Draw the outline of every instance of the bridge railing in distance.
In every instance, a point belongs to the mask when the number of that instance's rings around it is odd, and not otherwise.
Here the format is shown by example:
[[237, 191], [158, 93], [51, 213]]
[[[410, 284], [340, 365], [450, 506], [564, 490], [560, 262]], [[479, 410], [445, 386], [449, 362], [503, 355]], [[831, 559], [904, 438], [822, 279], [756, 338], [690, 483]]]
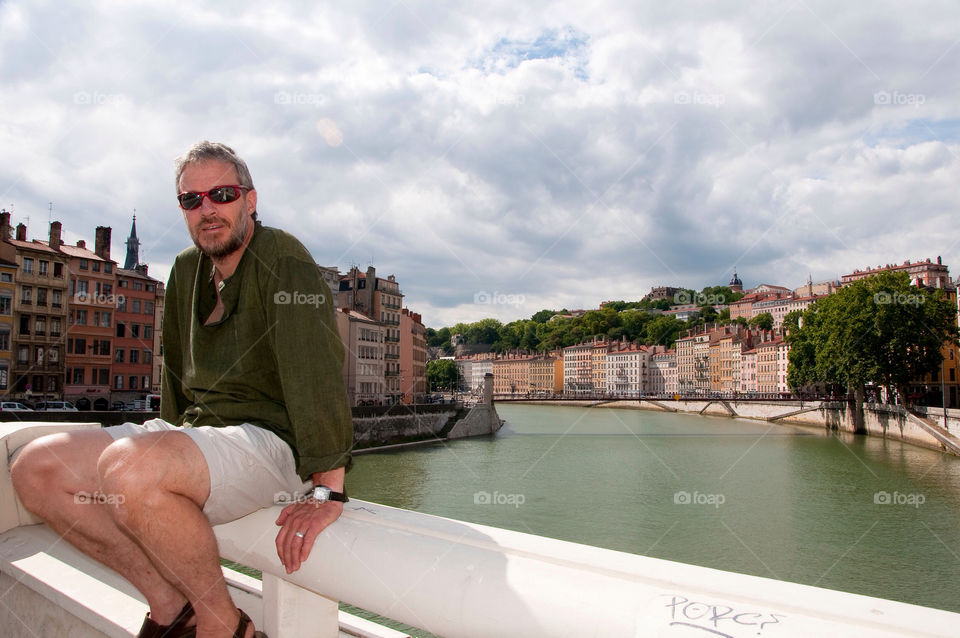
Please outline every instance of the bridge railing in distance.
[[[891, 601], [635, 555], [418, 513], [353, 499], [345, 506], [343, 516], [320, 535], [307, 562], [298, 571], [288, 575], [279, 563], [274, 542], [279, 507], [271, 507], [215, 528], [223, 557], [263, 572], [262, 592], [256, 613], [271, 638], [303, 638], [338, 635], [337, 604], [342, 601], [448, 638], [475, 636], [683, 636], [707, 634], [739, 638], [803, 636], [954, 636], [960, 626], [960, 614]], [[8, 534], [23, 534], [21, 527], [0, 535], [0, 551]], [[2, 498], [12, 498], [7, 475]], [[255, 595], [244, 603], [255, 604]]]

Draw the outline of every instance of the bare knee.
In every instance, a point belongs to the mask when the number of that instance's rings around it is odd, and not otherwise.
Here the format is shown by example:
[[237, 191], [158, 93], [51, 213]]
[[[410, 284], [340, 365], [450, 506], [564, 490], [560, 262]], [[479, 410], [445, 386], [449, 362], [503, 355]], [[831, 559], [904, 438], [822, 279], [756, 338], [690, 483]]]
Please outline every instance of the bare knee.
[[57, 450], [64, 443], [60, 435], [55, 434], [32, 440], [21, 449], [10, 469], [12, 483], [24, 506], [32, 512], [38, 513], [46, 502], [58, 491], [69, 492], [72, 483], [66, 459], [57, 454]]

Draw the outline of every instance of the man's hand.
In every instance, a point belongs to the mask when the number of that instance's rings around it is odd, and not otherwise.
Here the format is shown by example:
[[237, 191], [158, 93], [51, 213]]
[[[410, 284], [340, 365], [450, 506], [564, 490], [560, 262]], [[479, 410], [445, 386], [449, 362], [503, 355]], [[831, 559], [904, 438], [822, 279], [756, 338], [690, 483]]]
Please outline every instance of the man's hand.
[[320, 503], [311, 499], [307, 499], [292, 504], [284, 508], [275, 523], [282, 528], [275, 539], [278, 555], [288, 574], [298, 570], [303, 562], [308, 558], [316, 538], [324, 529], [339, 517], [343, 509], [343, 503], [335, 501]]

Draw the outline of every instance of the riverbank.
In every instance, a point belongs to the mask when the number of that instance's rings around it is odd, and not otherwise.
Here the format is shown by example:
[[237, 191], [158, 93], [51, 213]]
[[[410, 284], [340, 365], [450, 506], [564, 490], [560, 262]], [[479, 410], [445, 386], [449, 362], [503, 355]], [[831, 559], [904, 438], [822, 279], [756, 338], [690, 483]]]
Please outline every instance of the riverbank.
[[835, 401], [743, 401], [720, 399], [641, 399], [636, 400], [512, 400], [508, 403], [603, 408], [635, 409], [749, 419], [822, 428], [832, 431], [865, 434], [899, 441], [960, 456], [960, 410], [946, 410], [946, 417], [943, 409], [919, 407], [907, 410], [903, 406], [867, 403], [863, 405], [864, 417], [863, 428], [859, 432], [855, 423], [853, 406], [845, 402]]

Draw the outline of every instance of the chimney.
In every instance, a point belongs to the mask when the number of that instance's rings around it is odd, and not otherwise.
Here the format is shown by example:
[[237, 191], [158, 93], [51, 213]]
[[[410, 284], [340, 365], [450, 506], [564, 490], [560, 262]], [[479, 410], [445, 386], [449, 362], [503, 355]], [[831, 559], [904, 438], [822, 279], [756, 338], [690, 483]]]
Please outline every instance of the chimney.
[[50, 223], [49, 244], [50, 248], [54, 250], [59, 250], [59, 248], [62, 244], [61, 238], [62, 224], [58, 220]]
[[110, 261], [111, 227], [97, 226], [95, 233], [95, 252], [98, 256], [107, 261]]
[[19, 223], [16, 228], [16, 239], [20, 241], [27, 241], [26, 236], [26, 231], [27, 231], [26, 227], [23, 223]]
[[10, 212], [3, 210], [0, 213], [0, 241], [10, 239], [12, 236], [12, 228], [10, 224]]
[[134, 270], [144, 276], [148, 276], [148, 265], [146, 264], [139, 264], [135, 266]]
[[86, 247], [85, 240], [78, 240], [77, 243], [77, 247], [85, 249]]
[[375, 293], [377, 281], [376, 278], [375, 269], [373, 266], [369, 266], [366, 272], [366, 304], [368, 311], [370, 317], [378, 321], [380, 317], [374, 316], [375, 311], [374, 307]]

